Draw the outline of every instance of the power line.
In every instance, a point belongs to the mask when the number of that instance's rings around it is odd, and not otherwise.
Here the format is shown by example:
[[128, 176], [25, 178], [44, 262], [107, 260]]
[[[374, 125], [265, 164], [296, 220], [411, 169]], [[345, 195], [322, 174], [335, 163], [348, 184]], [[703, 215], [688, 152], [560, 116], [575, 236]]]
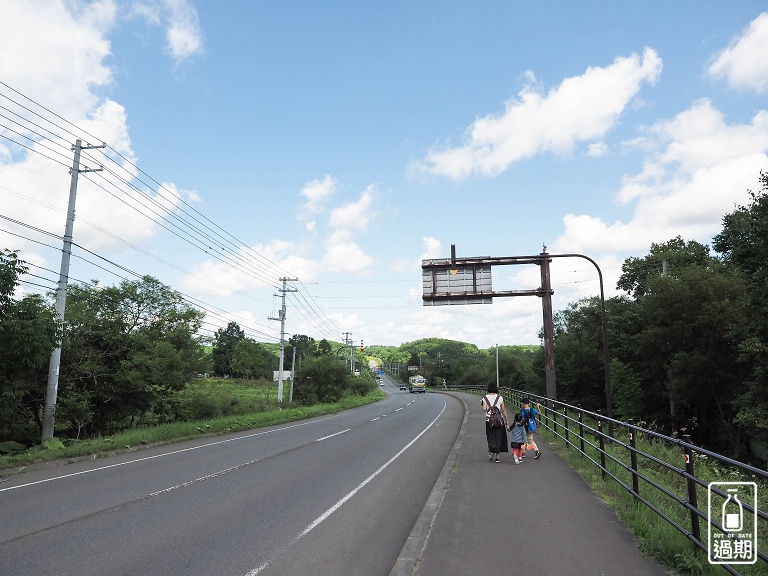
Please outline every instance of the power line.
[[[146, 218], [213, 258], [242, 273], [268, 285], [274, 285], [276, 279], [270, 276], [291, 275], [288, 271], [247, 245], [239, 239], [204, 215], [183, 199], [180, 194], [175, 194], [139, 168], [119, 151], [109, 146], [106, 151], [98, 151], [104, 158], [105, 170], [116, 182], [99, 173], [104, 185], [89, 176], [88, 181], [127, 205]], [[79, 139], [83, 133], [93, 141], [101, 140], [0, 80], [0, 84], [31, 104], [27, 105], [0, 92], [2, 97], [41, 120], [37, 123], [5, 106], [1, 107], [22, 121], [2, 116], [28, 132], [24, 134], [8, 126], [4, 127], [24, 139], [34, 142], [37, 146], [31, 147], [2, 134], [6, 139], [23, 148], [67, 167], [68, 165], [42, 152], [38, 146], [58, 156], [62, 153], [31, 138], [29, 133], [60, 148], [65, 147], [43, 133], [49, 134], [56, 139], [64, 139], [64, 134]], [[338, 333], [341, 329], [303, 292], [308, 292], [304, 285], [300, 300], [296, 300], [297, 308], [306, 311], [306, 317], [314, 327]], [[139, 200], [143, 210], [138, 209], [115, 194], [110, 187], [125, 195], [127, 190], [119, 188], [118, 183], [140, 194], [132, 200]], [[134, 180], [148, 189], [154, 188], [138, 174], [157, 185], [157, 199], [133, 183]], [[85, 151], [84, 156], [96, 162], [100, 160], [91, 153]], [[43, 126], [42, 122], [49, 124], [54, 130]], [[49, 116], [39, 113], [37, 109], [44, 110]], [[60, 123], [54, 122], [51, 117], [59, 119]], [[121, 176], [118, 171], [125, 173], [126, 177]], [[29, 127], [36, 127], [40, 132]]]

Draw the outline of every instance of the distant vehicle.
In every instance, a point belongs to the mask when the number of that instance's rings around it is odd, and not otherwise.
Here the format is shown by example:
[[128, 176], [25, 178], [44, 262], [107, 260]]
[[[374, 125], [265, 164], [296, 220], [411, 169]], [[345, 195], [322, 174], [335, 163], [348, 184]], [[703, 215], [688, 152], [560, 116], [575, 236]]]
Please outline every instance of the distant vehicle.
[[383, 386], [384, 384], [380, 379], [379, 382], [379, 386]]
[[399, 387], [400, 391], [406, 391], [408, 390], [407, 386], [403, 383], [402, 385], [401, 383]]
[[411, 376], [409, 379], [410, 393], [426, 393], [426, 379], [422, 376], [418, 375], [416, 376]]

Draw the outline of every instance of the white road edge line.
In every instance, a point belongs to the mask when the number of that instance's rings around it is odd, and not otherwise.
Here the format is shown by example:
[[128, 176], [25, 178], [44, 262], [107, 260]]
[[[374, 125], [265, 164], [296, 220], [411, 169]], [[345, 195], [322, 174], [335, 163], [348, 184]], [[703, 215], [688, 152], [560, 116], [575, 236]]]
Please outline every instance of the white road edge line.
[[396, 454], [372, 474], [345, 496], [305, 528], [300, 534], [295, 537], [289, 545], [274, 554], [269, 560], [258, 567], [248, 572], [245, 576], [256, 576], [269, 565], [272, 560], [295, 544], [323, 522], [364, 487], [374, 479], [405, 452], [409, 448], [423, 435], [431, 428], [444, 412], [447, 407], [447, 401], [445, 401], [442, 409], [433, 421], [407, 444]]
[[0, 492], [26, 487], [61, 479], [87, 474], [108, 469], [164, 457], [198, 449], [217, 445], [239, 440], [258, 436], [307, 425], [336, 417], [333, 414], [332, 416], [311, 422], [304, 422], [266, 431], [254, 433], [209, 443], [197, 446], [173, 451], [157, 455], [131, 460], [124, 462], [100, 467], [32, 482], [4, 488], [0, 488]]

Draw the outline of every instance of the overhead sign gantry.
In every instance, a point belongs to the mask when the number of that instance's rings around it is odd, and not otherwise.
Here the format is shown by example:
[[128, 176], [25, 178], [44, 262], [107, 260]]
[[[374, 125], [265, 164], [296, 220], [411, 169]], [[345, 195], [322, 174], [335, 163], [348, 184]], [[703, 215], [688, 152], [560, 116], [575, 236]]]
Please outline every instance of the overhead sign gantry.
[[[576, 257], [586, 259], [594, 265], [598, 272], [600, 284], [600, 295], [602, 311], [602, 325], [607, 415], [612, 418], [612, 401], [606, 317], [602, 273], [595, 261], [588, 257], [580, 254], [553, 255], [546, 252], [546, 245], [541, 254], [534, 256], [456, 258], [456, 247], [452, 243], [450, 259], [423, 259], [422, 264], [423, 305], [427, 306], [446, 305], [491, 304], [494, 297], [525, 296], [537, 296], [542, 298], [546, 388], [548, 399], [557, 400], [556, 387], [554, 341], [552, 314], [550, 271], [549, 265], [553, 258]], [[498, 291], [493, 290], [491, 269], [495, 265], [518, 265], [521, 264], [537, 264], [541, 269], [541, 286], [535, 289]]]

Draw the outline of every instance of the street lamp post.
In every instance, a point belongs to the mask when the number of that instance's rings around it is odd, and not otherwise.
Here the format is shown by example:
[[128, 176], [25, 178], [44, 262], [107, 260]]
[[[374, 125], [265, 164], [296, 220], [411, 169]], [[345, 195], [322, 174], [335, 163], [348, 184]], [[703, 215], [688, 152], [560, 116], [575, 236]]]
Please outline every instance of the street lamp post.
[[[607, 319], [605, 303], [603, 276], [600, 268], [594, 260], [585, 255], [579, 254], [564, 254], [558, 255], [548, 254], [549, 259], [550, 258], [578, 257], [588, 261], [596, 268], [599, 277], [601, 310], [602, 336], [604, 370], [607, 416], [611, 419], [613, 418], [611, 382], [609, 349], [608, 342]], [[612, 430], [612, 423], [609, 421], [609, 429]]]

